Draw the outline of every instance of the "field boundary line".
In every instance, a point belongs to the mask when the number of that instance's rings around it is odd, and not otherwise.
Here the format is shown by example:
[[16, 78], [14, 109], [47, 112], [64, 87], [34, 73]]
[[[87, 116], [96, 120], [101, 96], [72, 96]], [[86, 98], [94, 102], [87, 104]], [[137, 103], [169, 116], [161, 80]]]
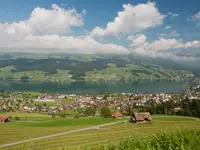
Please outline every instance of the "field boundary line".
[[45, 136], [34, 138], [26, 140], [24, 140], [16, 142], [6, 144], [0, 145], [0, 148], [3, 148], [12, 146], [21, 144], [34, 141], [45, 139], [59, 136], [67, 134], [75, 133], [78, 132], [90, 130], [97, 129], [101, 127], [103, 127], [116, 124], [127, 122], [127, 120], [122, 120], [124, 121], [120, 121], [109, 123], [104, 124], [90, 127], [78, 129], [64, 132], [59, 133]]

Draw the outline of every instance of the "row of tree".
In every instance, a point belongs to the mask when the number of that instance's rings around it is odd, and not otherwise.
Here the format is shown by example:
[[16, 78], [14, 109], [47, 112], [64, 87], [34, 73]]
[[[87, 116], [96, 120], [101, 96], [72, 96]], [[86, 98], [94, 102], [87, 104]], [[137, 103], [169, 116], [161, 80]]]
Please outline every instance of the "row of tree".
[[183, 98], [178, 101], [171, 100], [166, 102], [163, 102], [158, 104], [153, 100], [147, 102], [146, 106], [142, 107], [141, 110], [142, 111], [147, 111], [151, 113], [152, 114], [161, 114], [176, 115], [187, 116], [196, 117], [200, 117], [200, 100], [198, 99], [189, 100], [187, 96], [186, 98]]

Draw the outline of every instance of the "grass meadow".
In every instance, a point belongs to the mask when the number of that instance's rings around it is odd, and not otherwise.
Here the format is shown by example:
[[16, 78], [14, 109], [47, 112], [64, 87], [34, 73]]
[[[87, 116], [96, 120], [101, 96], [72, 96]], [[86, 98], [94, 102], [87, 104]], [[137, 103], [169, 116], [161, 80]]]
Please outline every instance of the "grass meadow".
[[168, 133], [155, 135], [150, 138], [133, 137], [122, 140], [119, 142], [114, 144], [104, 145], [103, 145], [98, 148], [90, 149], [93, 150], [199, 150], [200, 138], [200, 130], [196, 130], [194, 129], [192, 130], [180, 130], [172, 133]]
[[120, 120], [118, 120], [110, 118], [93, 117], [77, 118], [76, 119], [72, 117], [62, 118], [59, 117], [53, 118], [49, 115], [37, 114], [35, 113], [10, 112], [6, 113], [0, 113], [0, 116], [6, 115], [7, 116], [12, 116], [13, 118], [16, 116], [20, 117], [20, 121], [10, 122], [4, 124], [0, 124], [0, 143], [3, 144], [19, 141], [33, 138], [38, 137], [64, 132], [76, 129], [88, 127], [102, 124], [107, 123], [118, 121]]
[[[153, 116], [153, 121], [148, 123], [143, 123], [133, 124], [128, 122], [99, 128], [100, 129], [95, 129], [74, 133], [64, 135], [46, 139], [36, 141], [18, 145], [10, 147], [2, 148], [4, 150], [10, 150], [14, 149], [16, 150], [20, 149], [27, 150], [36, 150], [40, 149], [51, 150], [70, 150], [95, 149], [102, 145], [111, 145], [116, 144], [125, 139], [129, 138], [138, 137], [144, 139], [150, 139], [154, 134], [167, 133], [167, 134], [172, 133], [178, 130], [195, 129], [200, 129], [200, 121], [192, 118], [161, 116]], [[47, 134], [57, 133], [83, 127], [96, 125], [119, 120], [115, 120], [111, 118], [106, 119], [100, 118], [79, 118], [72, 124], [67, 122], [71, 122], [73, 118], [65, 118], [67, 119], [59, 118], [55, 119], [57, 123], [53, 123], [51, 118], [47, 117], [45, 121], [40, 123], [29, 123], [29, 125], [22, 122], [20, 123], [13, 123], [0, 125], [1, 130], [0, 143], [9, 143], [15, 141], [19, 141], [23, 139], [28, 139], [32, 137], [36, 137], [41, 136]], [[63, 126], [64, 122], [66, 122], [66, 126]], [[122, 150], [116, 147], [116, 150]], [[24, 134], [25, 138], [21, 138]], [[125, 119], [128, 120], [128, 118]]]

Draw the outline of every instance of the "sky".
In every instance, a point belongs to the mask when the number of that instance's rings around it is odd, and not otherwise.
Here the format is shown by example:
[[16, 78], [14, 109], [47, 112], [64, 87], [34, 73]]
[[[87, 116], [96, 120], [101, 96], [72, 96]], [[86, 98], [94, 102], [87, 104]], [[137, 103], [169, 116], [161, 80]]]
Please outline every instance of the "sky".
[[0, 52], [24, 52], [47, 53], [83, 53], [87, 54], [100, 53], [105, 53], [124, 54], [135, 53], [152, 57], [161, 57], [177, 59], [185, 59], [192, 60], [195, 58], [187, 57], [180, 58], [173, 53], [179, 50], [185, 50], [190, 51], [195, 50], [200, 51], [200, 5], [199, 0], [159, 0], [155, 1], [143, 0], [86, 0], [28, 0], [0, 0]]

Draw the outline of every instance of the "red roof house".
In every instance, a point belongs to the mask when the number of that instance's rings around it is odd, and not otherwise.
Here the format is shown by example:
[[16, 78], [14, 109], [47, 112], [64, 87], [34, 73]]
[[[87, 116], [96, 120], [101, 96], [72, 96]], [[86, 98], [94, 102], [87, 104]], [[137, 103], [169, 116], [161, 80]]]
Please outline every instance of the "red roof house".
[[113, 114], [112, 112], [112, 117], [115, 118], [123, 118], [124, 116], [119, 112], [114, 112]]
[[6, 116], [1, 116], [0, 119], [0, 123], [3, 123], [8, 122], [8, 117]]

